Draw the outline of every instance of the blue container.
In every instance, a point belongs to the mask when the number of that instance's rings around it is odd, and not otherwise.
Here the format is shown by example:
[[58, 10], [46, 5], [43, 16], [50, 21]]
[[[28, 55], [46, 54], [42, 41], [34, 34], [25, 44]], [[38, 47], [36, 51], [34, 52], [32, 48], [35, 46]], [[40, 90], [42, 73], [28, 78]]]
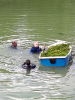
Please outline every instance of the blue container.
[[58, 66], [59, 67], [66, 66], [68, 63], [71, 55], [72, 47], [70, 45], [70, 50], [68, 54], [66, 56], [62, 56], [50, 57], [41, 57], [41, 53], [40, 52], [39, 58], [42, 65], [47, 66]]

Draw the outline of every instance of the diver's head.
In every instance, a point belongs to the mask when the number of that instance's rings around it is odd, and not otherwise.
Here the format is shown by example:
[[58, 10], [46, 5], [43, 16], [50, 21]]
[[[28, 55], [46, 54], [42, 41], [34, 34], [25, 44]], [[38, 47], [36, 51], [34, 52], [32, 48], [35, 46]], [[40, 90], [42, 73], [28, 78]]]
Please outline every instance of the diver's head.
[[38, 47], [39, 45], [38, 41], [37, 43], [36, 41], [34, 44], [34, 47]]
[[12, 46], [17, 47], [17, 43], [18, 42], [14, 41], [12, 42]]

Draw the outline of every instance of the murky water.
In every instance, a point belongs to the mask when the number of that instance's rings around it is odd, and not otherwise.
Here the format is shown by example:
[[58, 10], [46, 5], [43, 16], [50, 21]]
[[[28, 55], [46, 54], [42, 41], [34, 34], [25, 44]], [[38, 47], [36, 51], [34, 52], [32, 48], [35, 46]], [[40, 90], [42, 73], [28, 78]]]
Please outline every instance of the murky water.
[[[75, 6], [75, 1], [73, 0], [23, 0], [1, 0], [0, 3], [0, 100], [75, 100], [75, 56]], [[70, 42], [73, 48], [72, 53], [72, 57], [70, 62], [67, 66], [63, 67], [50, 67], [42, 66], [39, 60], [39, 55], [37, 54], [31, 54], [29, 53], [30, 49], [35, 41], [37, 41], [41, 44], [48, 45], [55, 43], [59, 41], [65, 41]], [[25, 70], [21, 68], [21, 66], [26, 59], [30, 58], [31, 62], [36, 64], [36, 68], [35, 69], [28, 72]], [[18, 50], [13, 50], [10, 48], [12, 40], [16, 40], [18, 44]]]

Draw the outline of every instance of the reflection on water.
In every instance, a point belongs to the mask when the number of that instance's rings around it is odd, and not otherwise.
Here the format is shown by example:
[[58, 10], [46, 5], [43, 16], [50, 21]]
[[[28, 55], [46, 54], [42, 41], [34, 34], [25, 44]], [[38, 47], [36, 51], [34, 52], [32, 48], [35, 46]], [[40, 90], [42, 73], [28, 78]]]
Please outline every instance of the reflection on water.
[[68, 64], [69, 65], [67, 65], [63, 67], [56, 67], [44, 66], [40, 65], [42, 66], [39, 66], [39, 70], [48, 72], [49, 73], [58, 74], [63, 77], [65, 76], [73, 62], [72, 58], [71, 58]]
[[[0, 99], [3, 100], [37, 100], [59, 100], [57, 99], [66, 100], [74, 100], [75, 98], [75, 66], [74, 68], [75, 62], [75, 41], [74, 43], [75, 37], [75, 17], [74, 19], [75, 13], [75, 8], [74, 1], [68, 0], [63, 1], [57, 0], [58, 1], [48, 0], [40, 0], [42, 1], [34, 0], [31, 1], [27, 0], [11, 0], [5, 1], [7, 0], [4, 0], [0, 1]], [[30, 49], [33, 45], [35, 41], [37, 41], [41, 44], [48, 46], [54, 43], [67, 41], [67, 42], [71, 43], [72, 47], [73, 47], [72, 52], [72, 57], [68, 65], [64, 67], [52, 67], [42, 66], [39, 59], [39, 55], [34, 54], [30, 54]], [[21, 65], [27, 60], [25, 59], [30, 59], [32, 63], [36, 63], [36, 68], [30, 71], [30, 72], [25, 70], [21, 68]], [[17, 41], [18, 45], [18, 50], [14, 50], [10, 48], [11, 44], [13, 40]]]

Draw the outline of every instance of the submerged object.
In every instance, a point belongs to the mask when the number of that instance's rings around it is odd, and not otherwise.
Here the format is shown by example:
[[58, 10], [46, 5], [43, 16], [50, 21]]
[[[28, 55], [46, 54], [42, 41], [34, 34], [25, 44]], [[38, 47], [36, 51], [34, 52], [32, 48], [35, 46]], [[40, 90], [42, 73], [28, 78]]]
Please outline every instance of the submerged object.
[[[47, 51], [45, 52], [41, 52], [39, 56], [40, 61], [42, 65], [47, 66], [60, 66], [58, 67], [66, 66], [68, 64], [71, 54], [72, 48], [70, 44], [56, 44], [58, 45], [50, 46], [49, 46]], [[59, 47], [60, 45], [61, 47], [62, 48]], [[65, 45], [65, 49], [64, 47]], [[54, 48], [54, 49], [53, 50], [53, 48]], [[56, 48], [56, 49], [55, 50], [55, 48]], [[51, 53], [51, 51], [52, 51], [52, 52]]]

